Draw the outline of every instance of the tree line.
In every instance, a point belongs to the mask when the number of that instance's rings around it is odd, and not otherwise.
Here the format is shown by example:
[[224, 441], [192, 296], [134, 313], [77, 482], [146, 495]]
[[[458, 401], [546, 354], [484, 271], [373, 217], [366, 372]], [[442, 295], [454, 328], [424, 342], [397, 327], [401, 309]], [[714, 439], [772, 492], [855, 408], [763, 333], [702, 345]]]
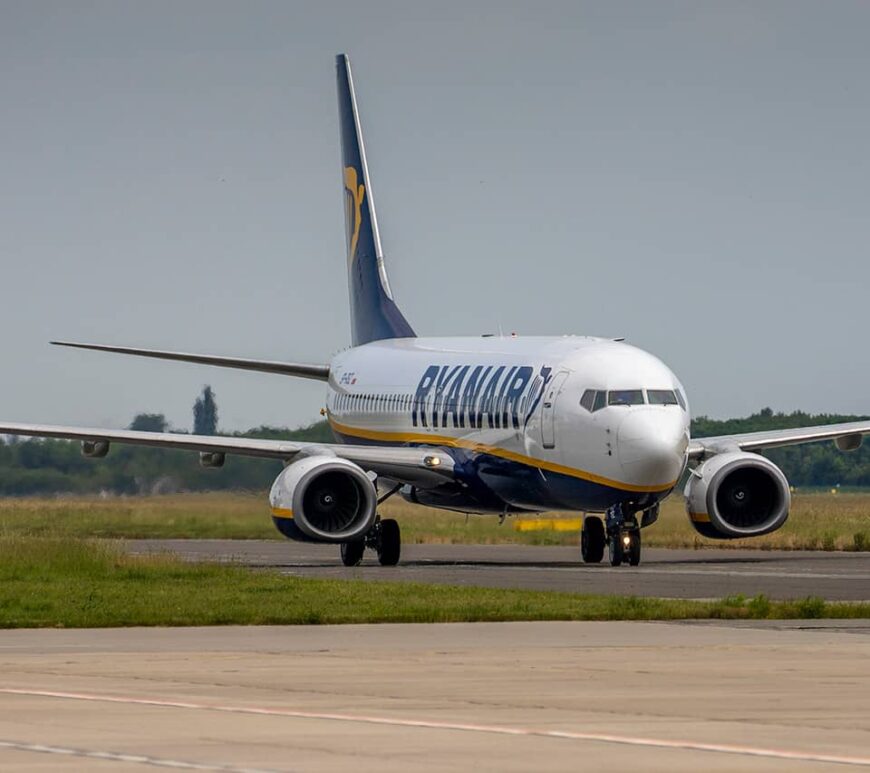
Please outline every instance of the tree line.
[[[268, 488], [281, 469], [280, 461], [229, 456], [225, 466], [218, 470], [201, 468], [196, 453], [114, 444], [105, 459], [88, 459], [81, 456], [79, 443], [52, 439], [17, 439], [10, 436], [0, 441], [0, 496], [109, 493], [118, 494], [147, 494], [215, 490], [263, 490]], [[782, 468], [792, 485], [799, 487], [870, 486], [870, 444], [866, 443], [854, 453], [837, 452], [831, 441], [772, 450], [764, 454]], [[858, 420], [868, 417], [802, 413], [778, 413], [766, 408], [748, 417], [722, 420], [699, 417], [692, 421], [692, 437], [729, 434]], [[319, 421], [298, 429], [262, 426], [232, 436], [319, 442], [334, 442], [327, 422]], [[218, 412], [214, 392], [206, 386], [193, 408], [195, 434], [218, 434]], [[131, 429], [162, 432], [170, 429], [163, 414], [141, 413], [129, 425]]]

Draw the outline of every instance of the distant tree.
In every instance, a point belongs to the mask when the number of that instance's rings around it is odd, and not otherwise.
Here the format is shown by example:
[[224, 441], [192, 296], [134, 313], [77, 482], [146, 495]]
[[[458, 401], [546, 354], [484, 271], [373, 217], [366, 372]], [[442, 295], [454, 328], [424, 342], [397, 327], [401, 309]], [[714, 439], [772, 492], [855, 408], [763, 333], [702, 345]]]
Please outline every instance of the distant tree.
[[239, 436], [268, 439], [298, 440], [321, 443], [333, 443], [336, 439], [327, 421], [320, 420], [306, 426], [294, 429], [283, 427], [262, 426], [240, 433], [233, 433]]
[[166, 432], [168, 426], [165, 416], [162, 414], [141, 413], [136, 415], [129, 427], [130, 430], [157, 432]]
[[194, 434], [203, 435], [214, 435], [217, 429], [218, 415], [217, 407], [214, 393], [210, 386], [206, 385], [203, 390], [202, 395], [196, 399], [193, 407], [194, 417]]

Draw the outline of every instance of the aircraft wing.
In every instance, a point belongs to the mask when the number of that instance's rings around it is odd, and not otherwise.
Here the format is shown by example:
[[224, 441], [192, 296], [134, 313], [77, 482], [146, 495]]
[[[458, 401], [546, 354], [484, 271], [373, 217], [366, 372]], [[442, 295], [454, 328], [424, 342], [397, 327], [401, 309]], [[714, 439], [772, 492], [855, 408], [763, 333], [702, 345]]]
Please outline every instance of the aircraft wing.
[[93, 443], [98, 442], [117, 443], [189, 450], [204, 453], [217, 453], [277, 459], [287, 462], [298, 456], [308, 456], [318, 454], [334, 455], [355, 462], [364, 469], [402, 483], [427, 487], [435, 485], [453, 477], [454, 462], [448, 453], [436, 448], [364, 446], [336, 444], [325, 444], [239, 437], [192, 435], [177, 433], [167, 433], [15, 423], [0, 423], [0, 435], [4, 434], [67, 439]]
[[835, 440], [840, 450], [853, 450], [859, 446], [863, 436], [870, 434], [870, 420], [811, 427], [776, 430], [694, 439], [689, 446], [688, 453], [690, 458], [699, 459], [719, 453], [736, 450], [749, 451], [758, 451], [766, 449], [829, 440]]
[[325, 365], [249, 359], [214, 355], [208, 355], [110, 345], [59, 341], [50, 341], [52, 345], [75, 348], [186, 362], [245, 370], [280, 374], [327, 381], [329, 374], [329, 366]]

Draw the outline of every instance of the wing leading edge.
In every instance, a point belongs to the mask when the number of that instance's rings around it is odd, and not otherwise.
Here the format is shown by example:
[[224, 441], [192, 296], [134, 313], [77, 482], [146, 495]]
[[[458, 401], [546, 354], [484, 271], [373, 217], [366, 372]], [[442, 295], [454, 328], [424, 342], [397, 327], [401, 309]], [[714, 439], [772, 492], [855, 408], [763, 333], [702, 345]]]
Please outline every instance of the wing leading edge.
[[254, 371], [279, 374], [326, 381], [329, 376], [329, 365], [282, 362], [278, 361], [249, 359], [211, 355], [98, 344], [58, 341], [51, 341], [52, 345], [74, 348], [132, 355], [137, 356]]
[[690, 444], [688, 452], [690, 459], [699, 459], [727, 451], [740, 450], [749, 452], [793, 445], [831, 440], [838, 441], [838, 446], [844, 450], [851, 450], [858, 447], [863, 436], [870, 434], [870, 420], [810, 427], [765, 431], [695, 439]]
[[204, 453], [218, 453], [276, 459], [288, 462], [299, 456], [322, 454], [337, 456], [355, 462], [366, 470], [400, 482], [427, 487], [453, 477], [454, 461], [445, 451], [436, 448], [363, 446], [332, 444], [302, 443], [289, 441], [236, 437], [191, 435], [176, 433], [163, 433], [18, 423], [0, 423], [0, 434], [67, 439], [88, 442], [101, 441], [117, 443], [189, 450]]

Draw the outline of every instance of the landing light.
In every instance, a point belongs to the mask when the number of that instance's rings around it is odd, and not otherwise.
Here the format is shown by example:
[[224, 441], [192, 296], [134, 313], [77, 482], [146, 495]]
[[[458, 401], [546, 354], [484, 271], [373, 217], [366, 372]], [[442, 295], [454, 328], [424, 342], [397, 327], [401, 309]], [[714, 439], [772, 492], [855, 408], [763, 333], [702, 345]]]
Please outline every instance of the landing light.
[[630, 543], [631, 540], [629, 535], [624, 535], [623, 538], [623, 542], [624, 546], [629, 547]]
[[436, 456], [426, 456], [423, 461], [426, 466], [431, 467], [436, 467], [440, 466], [441, 462], [440, 458]]

